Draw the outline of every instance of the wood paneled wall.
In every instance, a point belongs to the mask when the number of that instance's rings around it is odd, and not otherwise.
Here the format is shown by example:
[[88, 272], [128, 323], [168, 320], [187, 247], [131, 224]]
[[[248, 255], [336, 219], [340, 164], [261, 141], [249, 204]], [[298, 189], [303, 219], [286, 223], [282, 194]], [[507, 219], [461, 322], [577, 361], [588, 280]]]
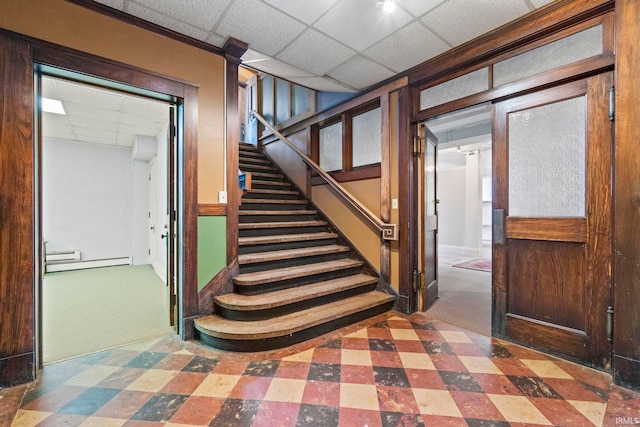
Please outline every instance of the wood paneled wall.
[[16, 385], [33, 379], [35, 374], [35, 291], [34, 287], [35, 279], [34, 261], [35, 257], [34, 239], [35, 223], [34, 200], [34, 151], [32, 142], [34, 115], [33, 105], [34, 83], [30, 44], [25, 41], [0, 33], [0, 125], [0, 387]]
[[636, 0], [616, 0], [616, 26], [615, 99], [616, 103], [615, 124], [614, 211], [614, 334], [613, 338], [614, 352], [613, 369], [614, 379], [617, 384], [640, 391], [640, 196], [640, 127], [638, 123], [640, 112], [640, 74], [637, 69], [640, 56], [640, 3]]

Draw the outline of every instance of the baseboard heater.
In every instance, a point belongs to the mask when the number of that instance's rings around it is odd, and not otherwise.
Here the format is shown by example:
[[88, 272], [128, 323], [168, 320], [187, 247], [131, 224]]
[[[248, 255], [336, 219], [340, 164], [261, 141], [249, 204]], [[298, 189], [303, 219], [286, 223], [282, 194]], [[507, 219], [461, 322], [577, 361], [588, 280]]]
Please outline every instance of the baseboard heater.
[[[128, 257], [123, 257], [102, 259], [90, 260], [74, 260], [70, 261], [66, 260], [53, 261], [46, 261], [45, 268], [46, 273], [65, 271], [104, 267], [126, 265], [132, 265], [132, 256]], [[47, 260], [49, 259], [49, 254], [47, 254]]]

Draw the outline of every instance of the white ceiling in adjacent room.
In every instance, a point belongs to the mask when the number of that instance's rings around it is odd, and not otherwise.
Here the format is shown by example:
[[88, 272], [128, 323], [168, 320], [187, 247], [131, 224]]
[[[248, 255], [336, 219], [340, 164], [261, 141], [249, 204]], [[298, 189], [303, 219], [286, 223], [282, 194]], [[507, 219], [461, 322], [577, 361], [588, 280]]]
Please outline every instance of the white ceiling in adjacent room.
[[177, 32], [219, 47], [230, 36], [248, 43], [249, 49], [243, 57], [244, 65], [281, 77], [310, 88], [323, 91], [359, 91], [503, 25], [551, 2], [553, 0], [394, 0], [397, 6], [391, 14], [383, 10], [382, 1], [373, 0], [111, 0], [96, 0], [103, 4]]
[[43, 112], [43, 137], [85, 143], [131, 147], [137, 135], [156, 137], [169, 122], [169, 104], [96, 87], [55, 78], [42, 76], [42, 94], [44, 98], [61, 101], [65, 114]]

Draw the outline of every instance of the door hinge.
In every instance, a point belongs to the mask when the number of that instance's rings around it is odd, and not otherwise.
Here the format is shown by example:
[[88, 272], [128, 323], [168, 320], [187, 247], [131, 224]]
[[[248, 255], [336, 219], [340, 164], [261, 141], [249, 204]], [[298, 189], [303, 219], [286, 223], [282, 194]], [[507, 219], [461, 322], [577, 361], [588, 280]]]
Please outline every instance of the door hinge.
[[423, 154], [424, 152], [424, 138], [421, 137], [417, 135], [413, 137], [413, 156], [419, 156]]
[[424, 273], [420, 271], [414, 269], [413, 274], [413, 288], [414, 292], [417, 292], [424, 289]]
[[175, 295], [171, 295], [170, 300], [170, 304], [171, 306], [175, 306], [177, 301], [177, 296]]
[[615, 88], [613, 85], [609, 90], [609, 108], [608, 112], [609, 118], [610, 121], [614, 121], [615, 117]]
[[606, 313], [607, 318], [606, 319], [606, 332], [608, 342], [613, 340], [613, 319], [614, 311], [612, 306], [608, 306]]

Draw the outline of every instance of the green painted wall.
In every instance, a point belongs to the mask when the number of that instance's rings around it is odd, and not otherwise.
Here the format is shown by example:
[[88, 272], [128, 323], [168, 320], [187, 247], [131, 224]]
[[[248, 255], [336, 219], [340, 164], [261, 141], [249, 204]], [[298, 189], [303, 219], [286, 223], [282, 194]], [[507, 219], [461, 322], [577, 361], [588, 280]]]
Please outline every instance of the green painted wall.
[[202, 290], [207, 283], [219, 272], [226, 266], [226, 216], [200, 216], [198, 219], [198, 291]]

